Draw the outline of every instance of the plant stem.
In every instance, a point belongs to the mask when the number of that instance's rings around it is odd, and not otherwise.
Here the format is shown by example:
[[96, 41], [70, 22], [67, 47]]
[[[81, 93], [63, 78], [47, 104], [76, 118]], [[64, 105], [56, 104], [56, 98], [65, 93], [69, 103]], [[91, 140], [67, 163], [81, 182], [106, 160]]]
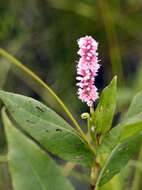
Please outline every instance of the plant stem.
[[89, 114], [87, 119], [88, 131], [91, 139], [91, 123], [90, 118], [91, 120], [90, 116]]
[[[93, 142], [95, 146], [95, 152], [97, 152], [98, 146], [97, 136], [96, 131], [95, 124], [94, 126], [95, 114], [94, 107], [92, 107], [94, 106], [90, 107], [90, 111], [91, 119], [90, 117], [91, 123], [91, 133], [90, 134], [92, 138]], [[92, 126], [93, 128], [94, 131], [92, 131]]]
[[[90, 182], [90, 190], [97, 190], [98, 188], [97, 186], [96, 188], [97, 177], [98, 179], [99, 169], [100, 167], [98, 163], [97, 162], [97, 151], [99, 143], [99, 138], [96, 133], [96, 131], [92, 132], [92, 130], [90, 133], [95, 146], [96, 157], [94, 163], [94, 164], [91, 169]], [[90, 113], [91, 117], [90, 119], [92, 120], [90, 121], [94, 121], [95, 117], [94, 107], [92, 107], [94, 106], [90, 107]], [[92, 135], [94, 132], [95, 136]], [[95, 131], [95, 126], [93, 126], [94, 128]], [[91, 122], [93, 123], [95, 122], [93, 122]], [[89, 124], [90, 126], [90, 123]]]
[[[140, 186], [141, 179], [141, 175], [142, 175], [140, 170], [136, 168], [136, 171], [134, 176], [133, 183], [131, 190], [139, 190]], [[138, 160], [142, 162], [142, 144], [141, 144], [139, 153], [138, 158]]]
[[84, 140], [88, 145], [90, 149], [91, 149], [94, 154], [95, 154], [94, 148], [93, 147], [90, 143], [86, 136], [78, 124], [75, 119], [72, 115], [68, 109], [64, 104], [61, 99], [57, 96], [49, 86], [39, 78], [36, 74], [26, 67], [19, 61], [4, 50], [1, 47], [0, 49], [0, 54], [2, 55], [13, 63], [18, 67], [25, 71], [27, 73], [31, 76], [43, 86], [45, 87], [45, 89], [49, 91], [58, 102], [65, 111], [72, 121], [81, 135]]
[[94, 106], [90, 107], [90, 113], [93, 120], [94, 118], [94, 107], [92, 107]]
[[91, 173], [90, 180], [91, 178], [90, 186], [90, 190], [96, 190], [96, 183], [99, 171], [99, 165], [95, 160], [95, 164], [94, 165], [91, 169]]

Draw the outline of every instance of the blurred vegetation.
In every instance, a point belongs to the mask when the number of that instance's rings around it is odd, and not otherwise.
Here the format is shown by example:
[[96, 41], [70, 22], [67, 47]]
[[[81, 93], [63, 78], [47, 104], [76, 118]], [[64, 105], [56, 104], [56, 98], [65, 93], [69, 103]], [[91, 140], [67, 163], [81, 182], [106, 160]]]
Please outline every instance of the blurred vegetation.
[[[100, 92], [109, 82], [113, 75], [118, 75], [118, 99], [117, 97], [118, 106], [116, 112], [116, 122], [120, 118], [120, 114], [125, 112], [134, 94], [142, 89], [142, 58], [141, 54], [142, 50], [142, 0], [94, 0], [31, 0], [22, 1], [16, 0], [0, 0], [0, 46], [6, 50], [18, 59], [44, 80], [58, 95], [65, 103], [77, 119], [85, 129], [85, 124], [80, 118], [81, 113], [88, 110], [87, 106], [80, 101], [77, 96], [76, 79], [76, 62], [79, 58], [76, 53], [77, 51], [77, 45], [76, 40], [82, 36], [87, 35], [93, 36], [99, 43], [99, 56], [101, 67], [96, 80], [96, 84]], [[0, 56], [0, 88], [33, 97], [45, 102], [64, 116], [64, 114], [55, 100], [38, 84], [26, 74], [16, 68], [4, 58]], [[10, 180], [7, 168], [4, 164], [0, 164], [0, 189], [8, 190], [11, 189]], [[4, 147], [5, 141], [2, 125], [0, 125], [0, 152], [3, 153], [6, 151]], [[74, 170], [74, 176], [81, 178]], [[139, 184], [139, 190], [142, 188], [142, 184]], [[128, 176], [128, 181], [133, 177]], [[127, 182], [128, 188], [131, 183]], [[4, 179], [6, 175], [9, 180]], [[124, 172], [128, 174], [130, 172]]]

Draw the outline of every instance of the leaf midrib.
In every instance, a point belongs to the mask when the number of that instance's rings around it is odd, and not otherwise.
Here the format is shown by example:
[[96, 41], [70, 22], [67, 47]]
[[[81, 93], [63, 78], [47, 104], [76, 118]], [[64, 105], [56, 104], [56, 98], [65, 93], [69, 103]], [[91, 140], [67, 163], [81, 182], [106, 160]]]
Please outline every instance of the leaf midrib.
[[[63, 127], [59, 126], [56, 124], [50, 122], [42, 118], [42, 119], [36, 115], [32, 114], [32, 113], [25, 109], [22, 108], [24, 107], [19, 107], [19, 109], [23, 110], [29, 114], [32, 115], [40, 120], [42, 120], [46, 122], [48, 124], [57, 126], [57, 128], [59, 128], [68, 132], [76, 136], [84, 143], [83, 141], [78, 134], [74, 132], [69, 129], [67, 129]], [[19, 105], [14, 102], [15, 101], [10, 101], [12, 100], [8, 98], [8, 100], [16, 105]]]
[[[33, 173], [37, 179], [38, 183], [41, 185], [41, 189], [46, 190], [47, 190], [46, 186], [43, 184], [42, 183], [39, 177], [38, 176], [38, 175], [36, 171], [37, 170], [33, 168], [35, 167], [32, 167], [31, 161], [28, 159], [28, 155], [27, 157], [25, 151], [23, 151], [23, 155], [25, 156], [25, 160], [28, 160], [26, 161], [30, 164], [29, 165], [31, 168], [33, 172]], [[41, 151], [41, 150], [40, 149], [40, 151]]]

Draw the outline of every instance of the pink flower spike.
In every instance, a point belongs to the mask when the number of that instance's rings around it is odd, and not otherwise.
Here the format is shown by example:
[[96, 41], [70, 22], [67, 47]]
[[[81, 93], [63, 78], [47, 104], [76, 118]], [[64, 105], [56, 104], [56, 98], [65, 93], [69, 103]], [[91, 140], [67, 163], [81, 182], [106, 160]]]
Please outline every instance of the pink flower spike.
[[97, 74], [99, 67], [100, 69], [100, 65], [98, 62], [98, 53], [96, 52], [98, 48], [98, 43], [90, 36], [84, 36], [86, 37], [82, 37], [76, 42], [78, 42], [79, 50], [77, 53], [81, 56], [78, 62], [77, 69], [77, 74], [80, 75], [75, 78], [78, 80], [80, 80], [81, 81], [77, 83], [78, 88], [79, 87], [78, 91], [79, 99], [83, 100], [82, 101], [82, 102], [86, 102], [89, 107], [91, 107], [93, 106], [93, 102], [99, 97], [96, 86], [94, 85], [95, 77]]

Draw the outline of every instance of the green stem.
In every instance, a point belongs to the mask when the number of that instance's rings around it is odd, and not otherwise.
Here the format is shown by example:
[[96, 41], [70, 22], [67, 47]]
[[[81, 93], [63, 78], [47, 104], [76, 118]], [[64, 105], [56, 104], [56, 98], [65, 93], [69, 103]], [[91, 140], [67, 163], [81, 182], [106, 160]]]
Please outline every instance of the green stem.
[[[139, 190], [140, 186], [141, 178], [141, 171], [140, 170], [136, 168], [135, 176], [134, 177], [133, 184], [131, 190]], [[138, 160], [142, 162], [142, 145], [141, 143], [140, 151], [138, 156]]]
[[27, 73], [31, 76], [43, 86], [45, 87], [45, 89], [49, 91], [52, 95], [59, 103], [73, 122], [79, 132], [84, 140], [88, 145], [90, 149], [91, 149], [94, 154], [95, 154], [94, 148], [93, 147], [90, 143], [83, 131], [82, 131], [80, 127], [73, 116], [72, 115], [68, 109], [64, 104], [61, 99], [57, 96], [49, 86], [44, 82], [34, 73], [29, 69], [26, 67], [19, 61], [4, 50], [1, 47], [0, 50], [0, 54], [7, 58], [9, 60], [13, 63], [18, 67], [25, 71]]
[[91, 176], [90, 177], [91, 181], [90, 186], [90, 190], [96, 190], [97, 186], [96, 188], [96, 183], [99, 171], [99, 164], [95, 162], [94, 166], [91, 168]]
[[90, 118], [91, 120], [90, 116], [90, 114], [87, 119], [88, 129], [90, 137], [91, 139], [91, 123]]
[[[94, 107], [90, 107], [90, 115], [91, 115], [90, 121], [91, 121], [91, 128], [94, 127], [94, 132], [91, 131], [90, 135], [91, 135], [94, 144], [95, 146], [95, 152], [97, 153], [97, 149], [98, 149], [97, 134], [96, 134], [96, 131], [97, 131], [94, 124], [94, 120], [95, 120], [95, 111], [94, 111]], [[91, 130], [92, 130], [92, 129]]]
[[94, 118], [94, 107], [92, 107], [94, 106], [90, 107], [90, 114], [93, 120]]

